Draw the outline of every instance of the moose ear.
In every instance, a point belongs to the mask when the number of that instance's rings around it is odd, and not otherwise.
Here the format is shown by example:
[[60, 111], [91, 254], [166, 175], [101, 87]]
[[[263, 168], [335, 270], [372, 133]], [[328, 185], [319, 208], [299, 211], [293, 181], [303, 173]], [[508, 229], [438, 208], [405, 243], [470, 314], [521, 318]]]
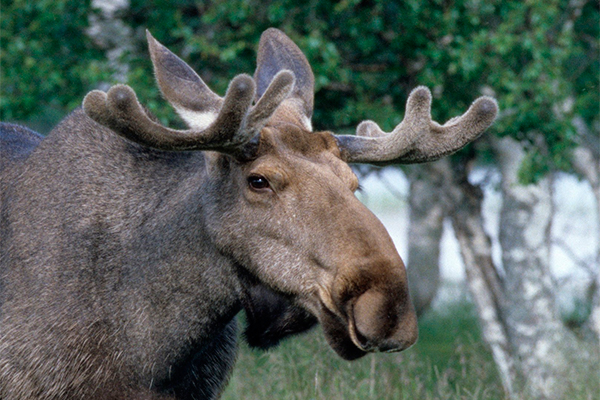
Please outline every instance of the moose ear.
[[282, 70], [288, 70], [294, 73], [295, 79], [295, 86], [289, 98], [283, 103], [281, 108], [297, 119], [307, 130], [312, 131], [311, 120], [313, 110], [314, 88], [314, 75], [306, 57], [294, 42], [280, 30], [273, 28], [269, 28], [262, 34], [259, 45], [257, 67], [254, 76], [257, 86], [257, 100], [263, 95], [275, 75]]
[[216, 119], [223, 104], [223, 99], [212, 91], [202, 80], [190, 66], [161, 44], [147, 31], [147, 40], [157, 82], [166, 100], [171, 104], [186, 123], [194, 129], [205, 129]]

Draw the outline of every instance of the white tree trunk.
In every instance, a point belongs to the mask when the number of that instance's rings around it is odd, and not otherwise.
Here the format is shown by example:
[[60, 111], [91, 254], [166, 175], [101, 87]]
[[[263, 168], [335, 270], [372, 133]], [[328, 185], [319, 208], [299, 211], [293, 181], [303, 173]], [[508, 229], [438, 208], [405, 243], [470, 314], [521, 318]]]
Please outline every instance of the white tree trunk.
[[484, 229], [481, 211], [483, 195], [479, 188], [470, 184], [467, 179], [468, 171], [453, 171], [447, 161], [445, 187], [448, 203], [454, 206], [449, 212], [465, 266], [467, 283], [472, 297], [477, 309], [484, 339], [489, 346], [500, 375], [504, 389], [509, 397], [514, 398], [515, 394], [513, 383], [516, 377], [514, 362], [510, 350], [508, 334], [503, 316], [504, 293], [501, 280], [496, 271], [492, 258], [491, 241]]
[[562, 399], [566, 391], [565, 376], [569, 368], [567, 355], [577, 348], [577, 342], [571, 331], [564, 326], [558, 314], [554, 296], [556, 292], [549, 267], [549, 236], [552, 217], [552, 204], [550, 183], [547, 178], [535, 184], [524, 186], [518, 182], [517, 174], [525, 154], [520, 143], [510, 138], [505, 138], [494, 142], [494, 148], [497, 154], [502, 176], [502, 187], [503, 201], [500, 226], [500, 241], [502, 248], [502, 257], [505, 274], [505, 315], [509, 340], [515, 359], [518, 363], [519, 375], [529, 395], [537, 399]]
[[500, 240], [502, 249], [503, 275], [499, 274], [491, 255], [491, 242], [484, 229], [481, 211], [483, 196], [480, 188], [468, 182], [468, 162], [451, 169], [449, 162], [446, 171], [451, 171], [445, 182], [446, 202], [452, 206], [449, 212], [460, 247], [466, 270], [467, 283], [478, 311], [484, 338], [490, 347], [505, 389], [509, 397], [545, 400], [564, 399], [567, 394], [579, 388], [582, 381], [589, 383], [590, 365], [597, 366], [597, 349], [579, 340], [562, 322], [555, 304], [556, 287], [549, 268], [550, 231], [553, 211], [551, 185], [548, 178], [534, 185], [520, 185], [517, 174], [525, 155], [520, 143], [510, 138], [493, 141], [493, 146], [502, 175], [503, 202], [500, 221]]
[[595, 197], [597, 209], [596, 215], [598, 230], [596, 240], [597, 244], [596, 263], [596, 270], [591, 272], [596, 273], [593, 285], [594, 292], [592, 299], [592, 305], [590, 317], [586, 325], [588, 329], [592, 331], [600, 343], [600, 138], [589, 130], [584, 120], [580, 117], [576, 117], [573, 121], [582, 143], [573, 153], [573, 164], [576, 170], [584, 176], [591, 186]]

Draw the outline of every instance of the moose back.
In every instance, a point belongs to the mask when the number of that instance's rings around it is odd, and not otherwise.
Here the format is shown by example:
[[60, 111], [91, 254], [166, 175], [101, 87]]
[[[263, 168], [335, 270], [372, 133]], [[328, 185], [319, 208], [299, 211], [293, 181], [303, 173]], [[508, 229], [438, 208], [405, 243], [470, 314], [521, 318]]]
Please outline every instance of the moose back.
[[107, 92], [94, 91], [45, 138], [23, 127], [3, 123], [0, 136], [0, 393], [2, 399], [183, 399], [219, 397], [234, 365], [237, 331], [234, 316], [244, 308], [248, 318], [245, 337], [252, 346], [266, 348], [319, 322], [330, 346], [343, 358], [352, 360], [374, 351], [388, 352], [405, 350], [417, 340], [417, 320], [408, 293], [405, 267], [384, 226], [354, 195], [359, 183], [348, 163], [392, 164], [425, 162], [449, 155], [476, 138], [492, 123], [498, 110], [494, 99], [478, 98], [464, 115], [441, 126], [430, 118], [431, 94], [421, 86], [409, 94], [404, 121], [388, 134], [371, 121], [360, 123], [355, 136], [312, 131], [314, 77], [306, 58], [286, 34], [271, 28], [261, 36], [255, 77], [242, 74], [232, 80], [224, 98], [212, 92], [191, 68], [148, 34], [149, 48], [158, 85], [165, 97], [190, 128], [184, 131], [164, 127], [140, 105], [132, 88], [117, 84]]

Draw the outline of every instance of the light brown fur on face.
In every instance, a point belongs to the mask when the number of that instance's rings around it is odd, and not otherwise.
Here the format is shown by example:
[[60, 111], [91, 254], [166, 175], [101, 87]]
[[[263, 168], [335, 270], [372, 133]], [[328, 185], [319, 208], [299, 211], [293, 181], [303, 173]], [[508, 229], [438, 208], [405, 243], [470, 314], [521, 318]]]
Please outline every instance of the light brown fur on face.
[[[417, 336], [417, 327], [407, 290], [405, 267], [383, 225], [353, 194], [358, 186], [358, 178], [341, 158], [334, 136], [328, 132], [309, 132], [293, 124], [279, 124], [274, 126], [268, 125], [261, 133], [259, 149], [255, 160], [240, 165], [240, 175], [248, 177], [261, 176], [269, 182], [269, 189], [254, 190], [250, 187], [243, 188], [245, 202], [237, 206], [246, 226], [228, 228], [236, 233], [234, 238], [253, 236], [261, 239], [255, 255], [251, 249], [247, 251], [245, 265], [262, 280], [285, 292], [292, 293], [298, 297], [297, 301], [313, 312], [325, 327], [325, 332], [334, 349], [345, 358], [355, 358], [369, 351], [381, 350], [386, 351], [401, 350], [413, 344]], [[254, 213], [268, 213], [269, 217], [261, 216], [257, 225], [250, 222]], [[292, 279], [282, 280], [287, 274]]]

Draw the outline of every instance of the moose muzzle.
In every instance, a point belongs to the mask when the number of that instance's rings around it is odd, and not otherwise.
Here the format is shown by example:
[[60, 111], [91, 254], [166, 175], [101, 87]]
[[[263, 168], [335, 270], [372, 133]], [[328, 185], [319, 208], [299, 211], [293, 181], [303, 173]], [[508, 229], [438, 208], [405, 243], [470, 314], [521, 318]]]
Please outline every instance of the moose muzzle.
[[[406, 279], [401, 279], [406, 275], [392, 274], [380, 279], [370, 280], [368, 286], [349, 283], [348, 279], [341, 278], [334, 285], [331, 295], [331, 301], [323, 302], [319, 318], [330, 346], [342, 357], [349, 360], [355, 359], [363, 356], [369, 352], [395, 352], [405, 350], [416, 342], [418, 335], [418, 331], [416, 315], [408, 294]], [[404, 274], [404, 265], [401, 270]]]

